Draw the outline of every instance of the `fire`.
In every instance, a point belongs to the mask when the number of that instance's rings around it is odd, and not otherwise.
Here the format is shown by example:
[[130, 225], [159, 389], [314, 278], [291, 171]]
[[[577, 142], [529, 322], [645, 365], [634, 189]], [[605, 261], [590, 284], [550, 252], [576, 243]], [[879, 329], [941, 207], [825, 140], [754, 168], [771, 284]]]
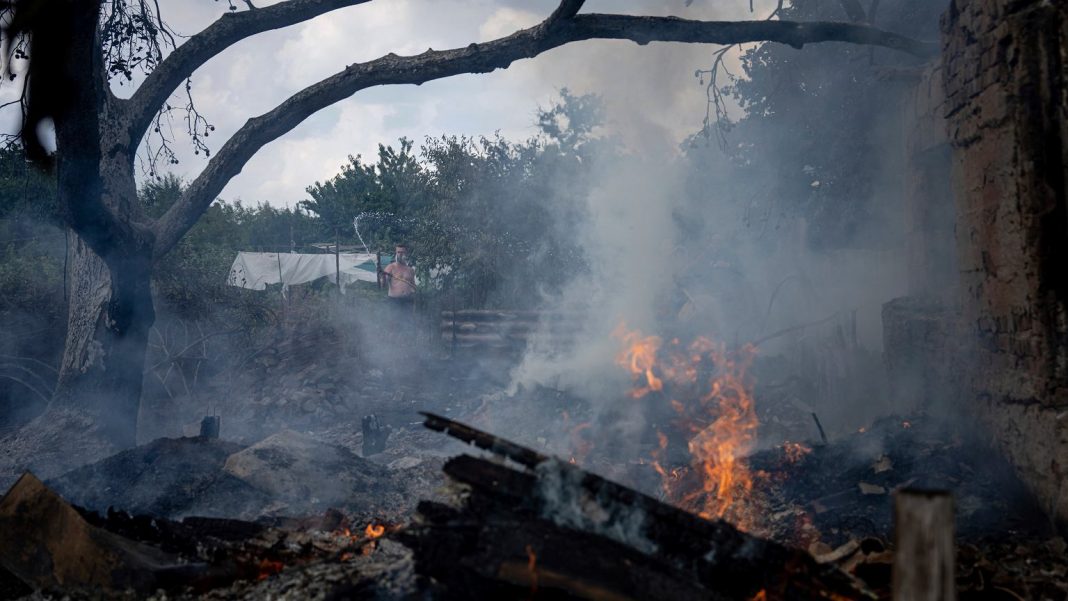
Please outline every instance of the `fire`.
[[561, 415], [563, 419], [563, 428], [568, 429], [570, 434], [569, 448], [570, 450], [569, 459], [569, 463], [575, 465], [582, 464], [593, 449], [594, 445], [592, 438], [592, 422], [583, 422], [576, 425], [572, 426], [571, 417], [567, 411], [563, 411]]
[[369, 523], [366, 527], [364, 531], [365, 536], [369, 539], [373, 540], [379, 538], [384, 534], [386, 529], [384, 525], [377, 525]]
[[658, 431], [659, 448], [653, 455], [653, 466], [660, 475], [665, 496], [672, 502], [707, 519], [720, 518], [729, 520], [745, 530], [755, 528], [760, 511], [753, 494], [754, 477], [744, 459], [755, 441], [758, 422], [744, 374], [756, 351], [750, 345], [732, 353], [723, 345], [701, 336], [685, 347], [677, 338], [664, 348], [660, 339], [620, 327], [612, 334], [623, 343], [624, 349], [616, 359], [619, 364], [629, 370], [636, 384], [630, 395], [642, 399], [654, 391], [663, 392], [669, 405], [677, 416], [674, 425], [685, 439], [691, 460], [688, 468], [664, 468], [670, 436]]
[[525, 550], [528, 557], [528, 563], [527, 567], [531, 578], [531, 595], [537, 594], [538, 586], [537, 556], [531, 545], [526, 545]]
[[626, 368], [635, 376], [639, 378], [644, 378], [645, 384], [631, 391], [633, 398], [640, 398], [650, 392], [663, 390], [663, 381], [653, 373], [653, 369], [656, 364], [656, 354], [661, 344], [661, 339], [656, 336], [643, 337], [640, 332], [627, 330], [622, 324], [613, 332], [613, 336], [622, 340], [624, 349], [617, 357], [617, 363]]
[[783, 449], [787, 462], [792, 464], [796, 463], [812, 452], [811, 448], [801, 443], [785, 441], [783, 445]]

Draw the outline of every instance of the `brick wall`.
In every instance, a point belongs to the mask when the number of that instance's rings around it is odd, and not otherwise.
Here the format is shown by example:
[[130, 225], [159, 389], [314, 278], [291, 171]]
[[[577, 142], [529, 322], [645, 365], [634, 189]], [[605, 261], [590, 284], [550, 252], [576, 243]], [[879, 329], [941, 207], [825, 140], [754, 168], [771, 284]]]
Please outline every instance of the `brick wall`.
[[962, 327], [972, 346], [970, 392], [978, 414], [1001, 447], [1052, 514], [1068, 524], [1068, 200], [1065, 195], [1068, 178], [1068, 74], [1068, 3], [1043, 0], [953, 0], [943, 19], [943, 73], [946, 124], [952, 149], [953, 189], [957, 207], [957, 231]]

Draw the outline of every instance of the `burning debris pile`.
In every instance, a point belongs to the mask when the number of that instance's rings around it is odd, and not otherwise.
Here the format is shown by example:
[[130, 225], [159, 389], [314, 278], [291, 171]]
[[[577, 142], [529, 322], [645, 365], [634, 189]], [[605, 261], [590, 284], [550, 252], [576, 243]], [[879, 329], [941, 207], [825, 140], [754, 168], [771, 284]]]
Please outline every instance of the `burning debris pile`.
[[394, 531], [390, 541], [377, 541], [388, 529], [378, 521], [359, 529], [341, 513], [331, 510], [312, 520], [273, 519], [254, 522], [189, 516], [180, 522], [109, 511], [105, 516], [76, 509], [30, 474], [24, 475], [0, 503], [0, 526], [18, 536], [5, 538], [0, 549], [3, 590], [115, 595], [166, 590], [169, 598], [214, 593], [247, 598], [312, 585], [308, 575], [315, 574], [318, 590], [300, 590], [300, 597], [335, 598], [339, 595], [420, 593], [435, 598], [493, 598], [535, 595], [546, 597], [743, 599], [835, 596], [844, 599], [869, 598], [846, 576], [831, 566], [818, 564], [806, 553], [746, 534], [722, 521], [707, 521], [535, 451], [431, 414], [426, 424], [512, 460], [514, 466], [466, 455], [449, 460], [444, 470], [461, 489], [452, 504], [424, 500], [412, 525]]
[[[107, 486], [79, 499], [101, 512], [74, 507], [30, 474], [24, 475], [0, 502], [0, 529], [13, 535], [0, 540], [0, 598], [17, 598], [35, 591], [74, 598], [122, 597], [250, 599], [275, 598], [451, 598], [856, 599], [887, 598], [894, 559], [894, 544], [863, 529], [848, 530], [849, 514], [867, 515], [869, 505], [845, 503], [834, 508], [842, 516], [838, 532], [807, 496], [791, 501], [783, 495], [798, 494], [788, 479], [762, 494], [761, 528], [798, 523], [782, 516], [810, 515], [809, 528], [773, 537], [790, 545], [746, 532], [718, 518], [705, 519], [561, 460], [445, 418], [427, 413], [425, 425], [490, 452], [492, 457], [462, 455], [446, 461], [443, 470], [452, 483], [445, 496], [420, 502], [414, 514], [396, 510], [400, 498], [386, 489], [393, 474], [381, 467], [368, 468], [358, 457], [345, 456], [368, 480], [353, 482], [347, 494], [335, 497], [342, 511], [291, 499], [251, 521], [190, 515], [196, 509], [223, 511], [223, 506], [189, 504], [189, 498], [212, 499], [211, 488], [231, 486], [230, 478], [206, 474], [255, 475], [246, 462], [262, 461], [285, 485], [288, 464], [294, 473], [343, 470], [337, 459], [317, 453], [302, 463], [298, 451], [310, 443], [289, 433], [235, 452], [234, 445], [207, 440], [159, 441], [55, 480], [56, 487], [81, 487], [94, 476], [114, 487], [119, 472], [133, 473], [129, 497], [157, 515], [136, 516], [102, 506], [124, 496], [106, 497]], [[1006, 544], [977, 539], [959, 547], [956, 580], [963, 599], [992, 594], [1054, 599], [1068, 588], [1063, 540], [1054, 537], [1038, 544]], [[829, 463], [856, 448], [834, 444], [812, 450], [790, 465], [798, 487], [840, 467]], [[185, 456], [188, 481], [163, 482], [148, 457], [162, 453]], [[989, 476], [978, 470], [968, 473], [975, 481], [973, 492], [959, 497], [963, 510], [976, 503], [1002, 502], [992, 495]], [[756, 486], [764, 486], [763, 465], [793, 452], [781, 448], [749, 459]], [[890, 451], [894, 469], [906, 475], [908, 456]], [[169, 506], [145, 494], [154, 485], [175, 500]], [[820, 537], [823, 529], [847, 541], [832, 547], [833, 537]], [[947, 454], [953, 462], [953, 448], [937, 447], [930, 455]], [[926, 471], [935, 459], [921, 457], [915, 463]], [[994, 505], [997, 511], [1013, 512], [1017, 506]], [[909, 437], [922, 429], [915, 426], [901, 429]], [[283, 511], [311, 516], [302, 518], [282, 517]], [[159, 517], [163, 508], [182, 520]], [[260, 487], [261, 498], [280, 498]], [[797, 532], [810, 537], [805, 551]], [[297, 480], [286, 485], [307, 494]]]
[[467, 455], [451, 459], [444, 468], [449, 477], [466, 487], [460, 506], [421, 502], [416, 522], [398, 537], [414, 549], [417, 572], [473, 598], [516, 598], [541, 593], [548, 597], [636, 599], [870, 598], [837, 568], [816, 563], [810, 555], [745, 533], [720, 519], [708, 521], [585, 471], [570, 464], [441, 417], [427, 415], [427, 425], [513, 461], [515, 467]]
[[[624, 479], [643, 489], [646, 481], [640, 468], [648, 464], [658, 476], [660, 497], [676, 506], [708, 519], [723, 518], [743, 529], [804, 546], [814, 527], [832, 544], [839, 544], [849, 537], [888, 536], [892, 529], [889, 494], [903, 488], [952, 491], [957, 498], [961, 534], [970, 539], [995, 530], [1041, 535], [1051, 530], [1041, 511], [1006, 461], [975, 435], [956, 425], [923, 416], [883, 418], [830, 444], [815, 413], [795, 412], [795, 419], [806, 422], [789, 428], [798, 431], [803, 425], [820, 438], [808, 443], [758, 437], [759, 422], [750, 371], [757, 349], [747, 345], [733, 350], [700, 335], [685, 343], [677, 337], [668, 341], [620, 326], [614, 334], [622, 348], [616, 362], [631, 375], [633, 383], [624, 413], [643, 415], [645, 428], [637, 452], [646, 454]], [[803, 513], [809, 535], [803, 534], [782, 516]], [[580, 459], [599, 454], [587, 438]]]
[[705, 337], [698, 337], [686, 345], [676, 337], [666, 344], [657, 336], [646, 336], [621, 326], [614, 334], [625, 346], [617, 362], [629, 370], [637, 383], [630, 396], [636, 400], [646, 399], [644, 410], [657, 437], [657, 448], [652, 454], [652, 465], [660, 476], [663, 493], [672, 503], [707, 519], [723, 518], [746, 530], [753, 527], [757, 508], [752, 477], [744, 459], [755, 445], [758, 422], [745, 374], [756, 349], [747, 346], [734, 353]]

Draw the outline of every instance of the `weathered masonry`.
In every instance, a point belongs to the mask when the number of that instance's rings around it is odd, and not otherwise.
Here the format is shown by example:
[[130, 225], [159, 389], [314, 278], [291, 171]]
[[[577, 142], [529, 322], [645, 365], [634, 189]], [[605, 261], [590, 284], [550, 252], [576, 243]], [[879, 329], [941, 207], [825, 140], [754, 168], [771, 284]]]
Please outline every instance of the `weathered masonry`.
[[[883, 308], [887, 365], [899, 404], [918, 404], [929, 411], [976, 417], [1054, 518], [1068, 526], [1068, 197], [1068, 2], [1047, 0], [953, 0], [942, 20], [943, 56], [919, 77], [906, 110], [906, 214], [910, 296], [890, 302]], [[952, 174], [948, 187], [940, 175], [948, 169]], [[956, 239], [956, 249], [947, 247], [943, 241]]]
[[962, 327], [974, 343], [969, 395], [986, 427], [1053, 515], [1068, 522], [1068, 264], [1068, 199], [1065, 192], [1068, 179], [1068, 75], [1068, 3], [1043, 0], [954, 0], [943, 18], [943, 76], [948, 134], [953, 150], [953, 187], [956, 200]]

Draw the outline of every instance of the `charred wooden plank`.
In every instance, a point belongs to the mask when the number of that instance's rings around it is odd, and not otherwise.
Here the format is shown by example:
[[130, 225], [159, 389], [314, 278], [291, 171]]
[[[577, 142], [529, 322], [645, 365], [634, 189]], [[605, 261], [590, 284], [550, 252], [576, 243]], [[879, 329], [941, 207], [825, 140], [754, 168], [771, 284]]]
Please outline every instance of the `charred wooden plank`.
[[419, 507], [420, 523], [398, 534], [398, 538], [415, 551], [417, 572], [434, 579], [465, 598], [551, 598], [723, 600], [728, 598], [679, 573], [673, 565], [658, 558], [647, 556], [627, 546], [594, 534], [561, 528], [551, 521], [511, 511], [500, 506], [457, 509], [437, 503], [423, 502]]
[[460, 456], [446, 463], [444, 470], [450, 477], [473, 488], [474, 515], [487, 515], [493, 507], [505, 507], [526, 519], [544, 519], [570, 531], [586, 532], [623, 544], [649, 557], [665, 561], [694, 581], [733, 598], [749, 599], [763, 587], [770, 598], [791, 598], [821, 591], [834, 594], [843, 599], [867, 599], [866, 593], [857, 589], [849, 578], [832, 566], [820, 565], [807, 553], [744, 533], [723, 520], [709, 521], [563, 462], [548, 459], [532, 473], [521, 472], [493, 462], [469, 456]]
[[857, 588], [849, 577], [832, 566], [819, 565], [810, 555], [742, 532], [724, 520], [708, 521], [639, 492], [507, 440], [440, 416], [425, 414], [429, 427], [509, 458], [527, 469], [518, 470], [490, 461], [469, 456], [459, 456], [445, 463], [444, 473], [471, 488], [472, 494], [467, 499], [465, 529], [481, 531], [480, 522], [492, 515], [503, 515], [520, 524], [539, 519], [567, 532], [598, 537], [626, 547], [652, 562], [664, 562], [690, 583], [732, 599], [749, 599], [763, 589], [768, 599], [835, 597], [841, 599], [868, 599], [871, 595]]
[[204, 564], [182, 562], [177, 556], [92, 526], [69, 504], [30, 473], [25, 473], [0, 501], [0, 564], [24, 583], [37, 589], [74, 591], [89, 590], [114, 594], [129, 589], [143, 593], [162, 588], [169, 588], [210, 576], [212, 570]]
[[442, 416], [426, 412], [420, 412], [425, 418], [424, 425], [429, 429], [443, 433], [478, 447], [499, 454], [527, 467], [532, 468], [549, 458], [533, 450]]

